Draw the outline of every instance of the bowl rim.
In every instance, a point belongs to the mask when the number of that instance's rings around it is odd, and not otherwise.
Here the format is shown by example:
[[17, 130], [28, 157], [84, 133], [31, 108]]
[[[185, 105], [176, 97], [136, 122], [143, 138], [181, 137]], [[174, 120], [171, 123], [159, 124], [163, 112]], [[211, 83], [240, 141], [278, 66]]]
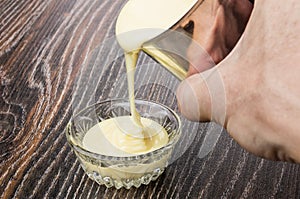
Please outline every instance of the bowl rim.
[[164, 146], [153, 151], [147, 152], [149, 153], [136, 154], [129, 156], [115, 156], [105, 155], [93, 152], [86, 149], [73, 142], [69, 137], [72, 137], [72, 134], [68, 135], [68, 133], [72, 124], [72, 120], [83, 112], [90, 108], [94, 107], [95, 105], [110, 102], [124, 102], [129, 103], [129, 99], [123, 98], [114, 98], [96, 102], [82, 109], [70, 118], [70, 119], [65, 130], [66, 138], [67, 136], [67, 141], [71, 146], [73, 148], [79, 153], [92, 158], [97, 159], [115, 161], [123, 161], [142, 160], [148, 157], [158, 154], [162, 151], [169, 149], [174, 145], [176, 144], [182, 132], [182, 127], [181, 120], [178, 114], [173, 110], [167, 106], [165, 105], [151, 100], [135, 99], [135, 103], [148, 103], [158, 105], [162, 107], [167, 110], [174, 116], [178, 123], [178, 128], [175, 130], [178, 135], [177, 138], [174, 139], [170, 141]]

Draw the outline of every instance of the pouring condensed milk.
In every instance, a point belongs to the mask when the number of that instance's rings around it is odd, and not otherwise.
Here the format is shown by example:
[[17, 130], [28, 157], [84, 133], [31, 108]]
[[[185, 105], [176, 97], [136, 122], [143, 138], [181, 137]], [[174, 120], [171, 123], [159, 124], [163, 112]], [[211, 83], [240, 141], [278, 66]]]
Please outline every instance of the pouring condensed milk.
[[[124, 50], [128, 84], [129, 101], [124, 104], [122, 100], [111, 100], [98, 103], [83, 110], [74, 116], [67, 129], [66, 133], [68, 140], [80, 161], [81, 165], [89, 177], [98, 183], [110, 187], [114, 186], [118, 189], [122, 187], [129, 188], [132, 186], [138, 187], [142, 184], [148, 184], [151, 180], [155, 180], [164, 170], [169, 163], [174, 146], [177, 142], [181, 132], [181, 126], [180, 119], [174, 111], [165, 106], [150, 102], [134, 99], [134, 75], [139, 54], [141, 50], [154, 57], [171, 71], [174, 75], [180, 79], [184, 79], [186, 74], [186, 69], [182, 69], [181, 65], [175, 62], [163, 52], [156, 48], [157, 42], [160, 43], [160, 36], [188, 13], [197, 5], [198, 0], [129, 0], [122, 9], [117, 20], [116, 27], [116, 37], [120, 45]], [[127, 111], [124, 113], [113, 113], [117, 116], [108, 116], [109, 119], [102, 119], [107, 117], [106, 113], [101, 113], [113, 105]], [[129, 108], [131, 115], [127, 114]], [[141, 108], [136, 110], [136, 105]]]
[[[135, 107], [134, 92], [134, 74], [138, 57], [140, 50], [148, 48], [142, 45], [160, 35], [174, 25], [190, 11], [197, 2], [197, 0], [135, 0], [129, 0], [120, 13], [116, 25], [116, 36], [120, 45], [124, 50], [127, 75], [129, 96], [131, 116], [125, 116], [113, 118], [101, 122], [90, 129], [86, 134], [83, 140], [83, 145], [91, 151], [101, 154], [117, 156], [127, 156], [131, 154], [141, 154], [150, 152], [164, 146], [168, 143], [168, 135], [165, 129], [156, 122], [146, 118], [141, 118]], [[110, 142], [115, 150], [105, 150], [99, 142], [104, 137]], [[175, 68], [175, 72], [179, 70]], [[178, 77], [183, 79], [184, 77]]]

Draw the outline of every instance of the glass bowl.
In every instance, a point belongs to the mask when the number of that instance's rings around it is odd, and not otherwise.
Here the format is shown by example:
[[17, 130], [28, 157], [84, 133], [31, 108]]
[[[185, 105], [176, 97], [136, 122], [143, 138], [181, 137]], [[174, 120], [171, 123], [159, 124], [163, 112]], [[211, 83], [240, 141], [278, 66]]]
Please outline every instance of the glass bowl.
[[123, 157], [110, 156], [94, 153], [84, 148], [82, 142], [84, 137], [88, 130], [101, 121], [111, 118], [121, 116], [130, 115], [130, 108], [129, 101], [125, 99], [117, 99], [113, 100], [109, 100], [97, 103], [86, 108], [81, 111], [72, 118], [66, 129], [66, 135], [68, 142], [75, 153], [81, 165], [88, 177], [95, 181], [100, 185], [104, 185], [109, 188], [114, 187], [118, 189], [122, 187], [128, 189], [133, 186], [138, 188], [142, 184], [146, 185], [155, 180], [161, 175], [170, 162], [172, 151], [180, 136], [181, 132], [181, 123], [179, 117], [174, 111], [163, 105], [154, 102], [139, 100], [135, 100], [136, 108], [141, 116], [155, 121], [164, 127], [168, 134], [169, 140], [165, 146], [154, 151], [148, 153]]

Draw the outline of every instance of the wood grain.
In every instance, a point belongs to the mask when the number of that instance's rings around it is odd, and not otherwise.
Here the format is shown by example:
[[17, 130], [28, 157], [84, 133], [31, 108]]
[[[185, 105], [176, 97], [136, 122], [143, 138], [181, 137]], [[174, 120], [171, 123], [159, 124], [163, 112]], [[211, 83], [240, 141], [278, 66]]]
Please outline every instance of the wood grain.
[[[180, 143], [184, 148], [182, 156], [170, 166], [158, 180], [138, 189], [108, 189], [95, 183], [87, 178], [66, 141], [64, 130], [73, 112], [98, 100], [127, 96], [124, 62], [122, 53], [111, 39], [114, 35], [114, 27], [117, 14], [125, 1], [93, 0], [0, 0], [0, 7], [0, 163], [0, 198], [11, 198], [300, 198], [300, 165], [268, 161], [250, 155], [242, 149], [223, 131], [215, 149], [206, 157], [200, 160], [197, 155], [207, 130], [211, 124], [207, 123], [198, 124], [184, 121], [184, 136], [193, 143]], [[174, 94], [178, 81], [156, 64], [148, 56], [143, 55], [138, 63], [136, 93], [137, 98], [152, 100], [165, 104], [176, 110], [176, 99]]]

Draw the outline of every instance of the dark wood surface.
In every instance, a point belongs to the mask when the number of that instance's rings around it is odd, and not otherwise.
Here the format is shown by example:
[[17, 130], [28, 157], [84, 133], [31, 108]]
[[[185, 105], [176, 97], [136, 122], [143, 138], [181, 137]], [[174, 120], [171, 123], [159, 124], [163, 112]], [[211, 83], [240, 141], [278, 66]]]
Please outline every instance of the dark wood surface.
[[[124, 189], [116, 190], [97, 185], [85, 175], [67, 142], [64, 130], [72, 115], [73, 111], [99, 100], [127, 96], [124, 62], [121, 51], [113, 40], [116, 17], [125, 1], [114, 0], [0, 0], [0, 152], [0, 198], [300, 198], [300, 165], [263, 160], [244, 151], [223, 131], [214, 149], [204, 158], [199, 158], [197, 154], [209, 127], [216, 131], [221, 129], [210, 123], [192, 123], [183, 119], [184, 126], [183, 133], [191, 143], [182, 143], [185, 147], [181, 155], [162, 175], [158, 180], [140, 188]], [[168, 105], [177, 111], [175, 92], [178, 81], [154, 63], [149, 57], [142, 55], [137, 72], [136, 98], [156, 101]]]

